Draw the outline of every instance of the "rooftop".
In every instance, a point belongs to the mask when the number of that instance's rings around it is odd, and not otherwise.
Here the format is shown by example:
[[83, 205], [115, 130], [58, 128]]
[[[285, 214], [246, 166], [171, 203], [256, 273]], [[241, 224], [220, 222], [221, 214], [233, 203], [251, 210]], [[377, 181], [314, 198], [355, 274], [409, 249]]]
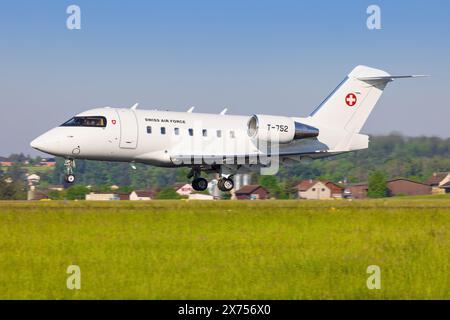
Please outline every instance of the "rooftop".
[[267, 192], [267, 190], [263, 187], [259, 185], [245, 185], [235, 192], [237, 194], [250, 194], [257, 190], [258, 188], [262, 188], [263, 189]]

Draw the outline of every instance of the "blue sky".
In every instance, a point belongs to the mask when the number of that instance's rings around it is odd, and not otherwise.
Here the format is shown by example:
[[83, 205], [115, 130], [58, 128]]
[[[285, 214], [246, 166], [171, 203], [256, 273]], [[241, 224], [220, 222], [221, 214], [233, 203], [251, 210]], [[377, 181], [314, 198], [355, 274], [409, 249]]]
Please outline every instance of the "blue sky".
[[[397, 81], [389, 86], [364, 128], [365, 133], [381, 134], [397, 131], [405, 134], [450, 137], [448, 94], [450, 87], [450, 1], [266, 1], [262, 0], [124, 1], [19, 1], [1, 1], [0, 8], [0, 114], [2, 121], [0, 128], [0, 156], [15, 152], [35, 154], [29, 146], [29, 141], [50, 128], [60, 124], [78, 112], [97, 106], [128, 107], [139, 101], [141, 108], [157, 108], [183, 111], [194, 105], [198, 112], [219, 112], [226, 106], [230, 113], [249, 114], [258, 113], [303, 116], [309, 114], [355, 65], [362, 64], [381, 68], [393, 74], [431, 74], [431, 78]], [[81, 30], [67, 30], [66, 25], [66, 7], [71, 4], [80, 5], [82, 14]], [[371, 3], [381, 7], [382, 30], [368, 30], [366, 26], [366, 9]]]

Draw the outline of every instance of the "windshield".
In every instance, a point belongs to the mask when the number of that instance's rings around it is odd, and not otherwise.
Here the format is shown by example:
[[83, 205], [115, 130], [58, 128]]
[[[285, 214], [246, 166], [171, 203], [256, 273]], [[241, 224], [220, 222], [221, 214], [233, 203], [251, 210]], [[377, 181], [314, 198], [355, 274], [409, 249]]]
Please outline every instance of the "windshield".
[[105, 117], [97, 116], [88, 116], [84, 117], [74, 117], [69, 120], [61, 125], [62, 126], [73, 126], [92, 127], [105, 127], [106, 125], [106, 119]]

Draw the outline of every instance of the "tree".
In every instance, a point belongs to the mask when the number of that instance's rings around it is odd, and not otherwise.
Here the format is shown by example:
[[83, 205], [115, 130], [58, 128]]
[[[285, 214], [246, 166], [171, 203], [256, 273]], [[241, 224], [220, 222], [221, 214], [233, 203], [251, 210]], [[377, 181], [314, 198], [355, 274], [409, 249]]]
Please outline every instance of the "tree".
[[6, 174], [6, 176], [10, 177], [13, 181], [25, 181], [26, 179], [26, 172], [27, 172], [19, 163], [15, 163], [14, 165], [9, 168]]
[[182, 197], [171, 187], [167, 187], [162, 190], [156, 195], [155, 199], [162, 199], [166, 200], [171, 199], [179, 199]]
[[276, 176], [272, 175], [262, 175], [261, 177], [260, 175], [259, 183], [262, 187], [266, 188], [269, 192], [270, 196], [276, 197], [279, 198], [282, 192], [282, 189], [279, 184], [278, 179]]
[[54, 190], [50, 190], [47, 195], [49, 199], [54, 200], [63, 200], [65, 196], [65, 192], [63, 191]]
[[9, 183], [2, 181], [0, 181], [0, 199], [3, 200], [25, 200], [26, 198], [26, 193], [25, 188], [23, 184], [17, 181], [11, 182], [13, 183]]
[[381, 198], [386, 197], [388, 196], [388, 192], [386, 178], [384, 174], [380, 171], [374, 171], [376, 172], [371, 173], [369, 177], [368, 188], [368, 197], [373, 198]]
[[116, 192], [121, 193], [125, 193], [129, 194], [135, 189], [131, 186], [120, 186], [119, 189], [116, 190]]
[[297, 187], [298, 181], [297, 180], [292, 178], [293, 177], [288, 177], [282, 184], [282, 194], [280, 198], [283, 199], [293, 199], [297, 197], [297, 190], [296, 185]]
[[232, 195], [231, 194], [230, 192], [221, 192], [220, 195], [220, 199], [225, 200], [230, 200]]
[[68, 200], [83, 200], [85, 199], [85, 195], [91, 191], [86, 187], [81, 185], [75, 185], [73, 186], [72, 186], [66, 190], [66, 196]]
[[12, 154], [9, 156], [9, 160], [13, 162], [22, 164], [23, 163], [27, 160], [27, 157], [22, 153], [18, 154]]

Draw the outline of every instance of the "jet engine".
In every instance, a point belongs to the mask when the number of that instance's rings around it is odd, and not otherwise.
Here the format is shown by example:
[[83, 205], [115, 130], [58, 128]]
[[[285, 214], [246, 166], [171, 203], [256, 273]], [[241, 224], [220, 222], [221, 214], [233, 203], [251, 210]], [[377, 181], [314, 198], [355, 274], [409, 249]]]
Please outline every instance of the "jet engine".
[[319, 133], [318, 129], [311, 126], [294, 121], [291, 117], [287, 117], [264, 115], [253, 115], [249, 120], [247, 126], [247, 132], [250, 137], [259, 140], [268, 141], [272, 142], [277, 141], [280, 143], [289, 143], [295, 140], [317, 137]]

